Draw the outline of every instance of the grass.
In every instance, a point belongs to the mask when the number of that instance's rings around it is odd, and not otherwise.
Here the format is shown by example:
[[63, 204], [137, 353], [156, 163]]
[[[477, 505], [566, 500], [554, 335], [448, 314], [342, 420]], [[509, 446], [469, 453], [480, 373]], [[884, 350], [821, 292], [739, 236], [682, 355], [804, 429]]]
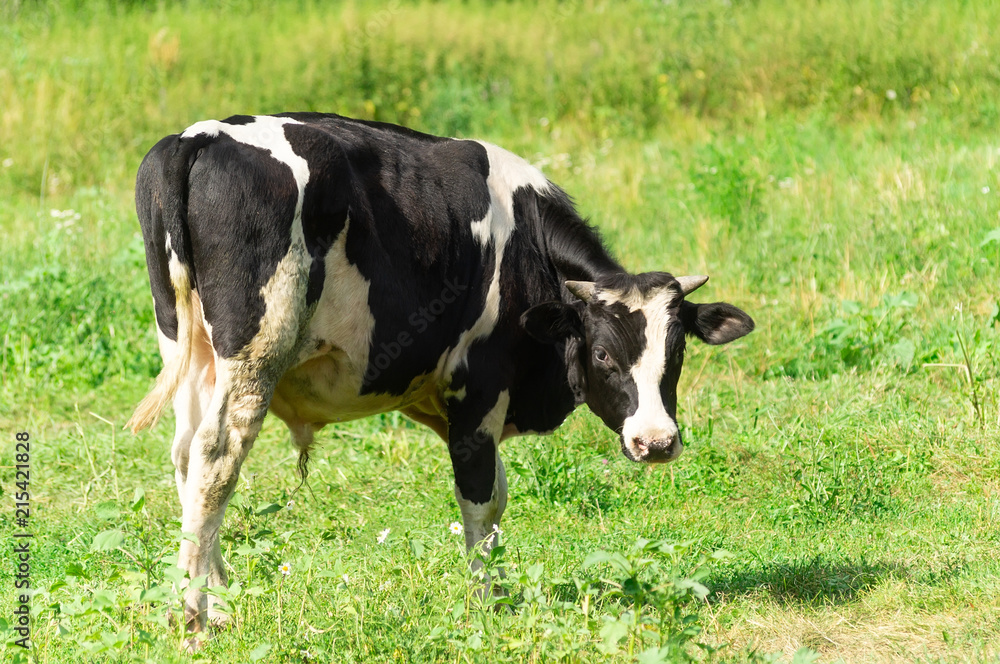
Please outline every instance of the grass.
[[[308, 488], [296, 493], [295, 458], [281, 424], [270, 418], [247, 464], [225, 526], [234, 627], [206, 645], [205, 661], [642, 661], [878, 661], [997, 662], [1000, 633], [1000, 455], [998, 324], [1000, 317], [999, 37], [1000, 6], [964, 2], [674, 2], [348, 3], [331, 8], [309, 2], [83, 3], [53, 0], [0, 7], [0, 427], [7, 439], [3, 491], [13, 496], [13, 432], [31, 432], [34, 650], [24, 653], [12, 643], [13, 557], [0, 568], [3, 656], [39, 661], [179, 661], [170, 566], [180, 532], [169, 454], [170, 422], [134, 438], [119, 429], [160, 368], [143, 256], [130, 196], [137, 164], [155, 140], [203, 118], [287, 110], [321, 110], [402, 123], [424, 131], [491, 140], [528, 157], [574, 196], [628, 267], [712, 275], [700, 298], [732, 301], [755, 316], [758, 331], [731, 347], [690, 346], [678, 407], [688, 451], [670, 468], [631, 466], [594, 416], [582, 408], [555, 436], [505, 442], [511, 489], [502, 553], [514, 609], [497, 613], [476, 608], [459, 541], [446, 527], [458, 518], [445, 447], [428, 432], [393, 413], [324, 430]], [[10, 503], [0, 515], [0, 533], [9, 543], [17, 529]]]

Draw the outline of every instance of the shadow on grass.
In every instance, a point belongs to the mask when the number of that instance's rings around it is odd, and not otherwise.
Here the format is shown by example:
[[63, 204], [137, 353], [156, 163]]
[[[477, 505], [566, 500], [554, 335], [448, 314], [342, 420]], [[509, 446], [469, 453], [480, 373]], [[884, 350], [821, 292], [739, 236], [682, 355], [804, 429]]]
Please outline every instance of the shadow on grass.
[[906, 566], [892, 562], [844, 561], [832, 562], [818, 557], [811, 560], [770, 563], [759, 567], [736, 570], [730, 573], [716, 573], [704, 582], [712, 590], [711, 603], [735, 597], [760, 593], [769, 594], [781, 600], [811, 604], [836, 603], [847, 603], [889, 579], [911, 579], [912, 573]]

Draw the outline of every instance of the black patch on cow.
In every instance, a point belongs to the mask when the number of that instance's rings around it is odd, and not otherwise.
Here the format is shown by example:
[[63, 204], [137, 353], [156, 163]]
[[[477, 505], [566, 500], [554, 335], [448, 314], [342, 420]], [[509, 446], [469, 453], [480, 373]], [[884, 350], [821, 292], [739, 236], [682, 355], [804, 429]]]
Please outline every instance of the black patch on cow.
[[[638, 408], [638, 391], [630, 371], [646, 347], [645, 334], [646, 321], [641, 309], [631, 313], [625, 305], [587, 305], [584, 317], [586, 332], [586, 367], [587, 403], [609, 428], [620, 432], [625, 419], [634, 414]], [[594, 355], [601, 351], [607, 354], [609, 361], [599, 362]]]
[[268, 283], [281, 259], [287, 254], [290, 244], [291, 228], [299, 191], [289, 166], [271, 157], [269, 151], [240, 143], [222, 132], [202, 152], [191, 169], [188, 205], [188, 223], [197, 273], [198, 287], [206, 320], [212, 327], [212, 343], [217, 353], [224, 358], [232, 357], [256, 336], [265, 310], [261, 289]]
[[246, 125], [254, 123], [256, 121], [256, 117], [249, 115], [233, 115], [222, 121], [224, 124], [231, 125]]
[[146, 260], [157, 323], [160, 330], [168, 339], [176, 340], [178, 328], [175, 294], [169, 276], [169, 258], [165, 252], [166, 234], [163, 221], [163, 162], [169, 155], [171, 148], [178, 139], [175, 134], [160, 140], [147, 154], [138, 171], [136, 185], [136, 209], [143, 235]]
[[672, 418], [676, 418], [677, 393], [676, 388], [682, 371], [686, 345], [685, 331], [681, 315], [682, 304], [676, 304], [670, 308], [671, 323], [668, 327], [665, 352], [665, 366], [660, 388], [662, 401], [667, 412]]

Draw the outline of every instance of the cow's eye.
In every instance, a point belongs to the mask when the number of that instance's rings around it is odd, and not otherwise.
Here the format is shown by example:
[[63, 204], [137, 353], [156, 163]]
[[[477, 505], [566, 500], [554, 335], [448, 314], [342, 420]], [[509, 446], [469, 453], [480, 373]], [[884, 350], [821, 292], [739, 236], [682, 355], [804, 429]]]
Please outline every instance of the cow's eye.
[[599, 364], [604, 365], [611, 365], [611, 358], [603, 347], [597, 346], [599, 347], [595, 347], [593, 353], [595, 361]]

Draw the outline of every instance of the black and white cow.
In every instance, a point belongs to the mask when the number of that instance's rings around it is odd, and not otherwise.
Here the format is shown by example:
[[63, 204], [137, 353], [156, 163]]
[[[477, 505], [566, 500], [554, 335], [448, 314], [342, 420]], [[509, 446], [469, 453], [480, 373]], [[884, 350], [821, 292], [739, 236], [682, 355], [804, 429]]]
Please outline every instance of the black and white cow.
[[[135, 432], [154, 423], [171, 398], [177, 418], [172, 454], [183, 515], [182, 529], [198, 538], [181, 542], [179, 564], [193, 577], [208, 575], [208, 588], [227, 582], [218, 540], [226, 506], [268, 409], [287, 423], [304, 465], [316, 431], [331, 423], [397, 410], [434, 430], [448, 445], [468, 549], [487, 537], [505, 510], [507, 485], [497, 446], [506, 436], [555, 430], [576, 406], [585, 403], [620, 437], [623, 454], [632, 461], [666, 462], [682, 453], [676, 417], [676, 389], [688, 334], [719, 345], [747, 335], [755, 324], [744, 312], [726, 303], [695, 304], [685, 298], [708, 277], [676, 277], [664, 272], [631, 275], [608, 254], [595, 231], [578, 216], [568, 196], [522, 159], [490, 143], [436, 137], [387, 124], [305, 113], [207, 120], [160, 141], [147, 155], [138, 172], [136, 202], [144, 239], [164, 370], [128, 424]], [[206, 593], [189, 588], [185, 596], [188, 627], [195, 632], [220, 619]]]

